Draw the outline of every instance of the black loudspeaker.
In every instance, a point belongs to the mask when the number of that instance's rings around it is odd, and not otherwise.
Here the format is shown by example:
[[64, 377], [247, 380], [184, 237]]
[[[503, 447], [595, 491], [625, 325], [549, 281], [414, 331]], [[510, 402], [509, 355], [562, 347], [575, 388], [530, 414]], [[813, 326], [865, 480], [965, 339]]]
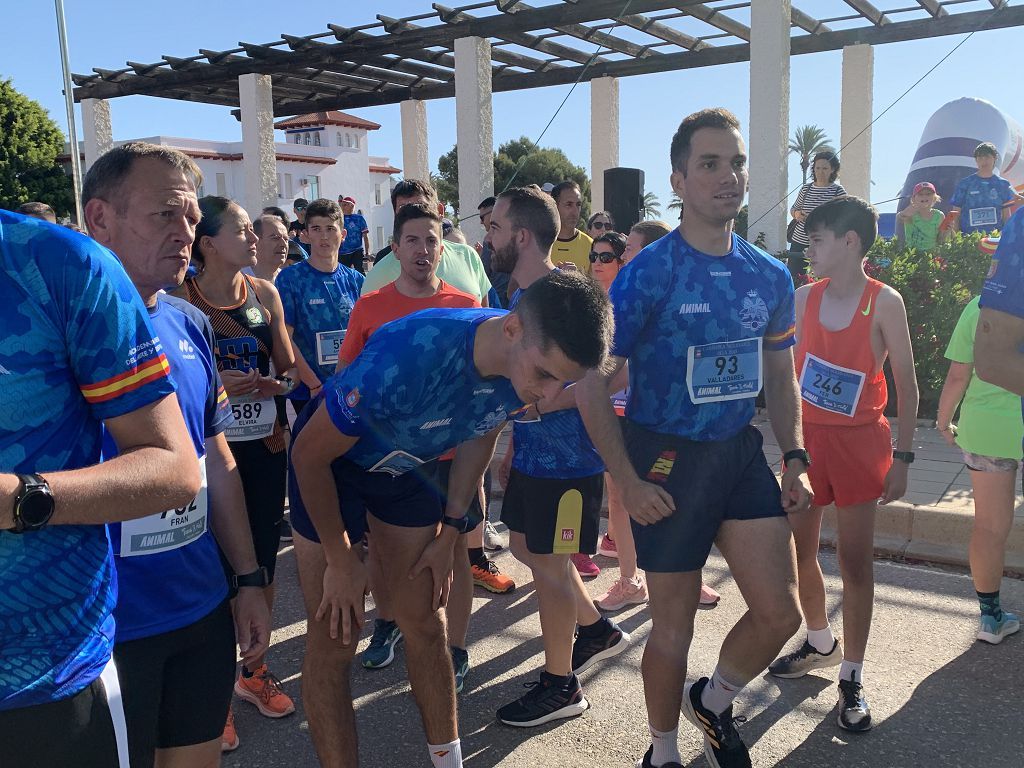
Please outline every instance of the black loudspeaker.
[[605, 209], [612, 214], [617, 231], [628, 234], [632, 226], [642, 219], [644, 188], [644, 170], [633, 168], [618, 167], [604, 170], [604, 197]]

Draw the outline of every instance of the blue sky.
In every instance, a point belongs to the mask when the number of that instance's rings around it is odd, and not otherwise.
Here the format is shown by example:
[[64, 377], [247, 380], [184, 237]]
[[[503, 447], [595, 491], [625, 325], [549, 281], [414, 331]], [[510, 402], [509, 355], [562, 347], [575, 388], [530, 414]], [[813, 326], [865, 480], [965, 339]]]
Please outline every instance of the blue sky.
[[[126, 60], [152, 62], [164, 55], [190, 56], [202, 48], [220, 50], [235, 47], [239, 41], [266, 43], [284, 33], [302, 35], [326, 31], [328, 22], [351, 26], [373, 22], [375, 13], [402, 18], [430, 11], [430, 0], [379, 0], [367, 5], [352, 3], [286, 5], [268, 0], [249, 0], [244, 4], [189, 0], [154, 5], [130, 0], [65, 0], [72, 72], [122, 68]], [[943, 103], [965, 95], [987, 99], [1020, 122], [1024, 122], [1020, 77], [1011, 45], [1020, 45], [1020, 28], [978, 33], [873, 126], [872, 200], [883, 201], [898, 194], [927, 118]], [[644, 169], [647, 187], [666, 205], [670, 194], [667, 154], [671, 136], [683, 116], [702, 107], [720, 105], [735, 111], [747, 130], [749, 65], [745, 63], [620, 79], [621, 121], [620, 165]], [[15, 87], [41, 103], [64, 130], [66, 126], [54, 5], [46, 0], [19, 4], [16, 24], [9, 27], [0, 56], [0, 77], [12, 79]], [[240, 127], [227, 108], [134, 96], [111, 101], [115, 139], [157, 135], [229, 140], [240, 138]], [[790, 128], [809, 123], [820, 125], [835, 143], [839, 142], [841, 53], [802, 55], [792, 58]], [[880, 46], [875, 49], [874, 114], [878, 114], [963, 38], [958, 36]], [[523, 135], [536, 139], [567, 93], [569, 85], [494, 95], [494, 144]], [[541, 144], [561, 147], [575, 163], [589, 167], [589, 85], [578, 85]], [[400, 168], [402, 159], [398, 105], [354, 111], [384, 126], [370, 137], [370, 153], [387, 156]], [[428, 102], [431, 165], [454, 145], [456, 132], [454, 99]], [[850, 13], [842, 0], [798, 0], [798, 7], [823, 17]], [[990, 3], [976, 0], [957, 7], [956, 11], [990, 9]], [[881, 8], [913, 6], [904, 0], [875, 0]], [[794, 158], [790, 165], [790, 188], [799, 183], [800, 173]], [[879, 207], [891, 212], [894, 202]]]

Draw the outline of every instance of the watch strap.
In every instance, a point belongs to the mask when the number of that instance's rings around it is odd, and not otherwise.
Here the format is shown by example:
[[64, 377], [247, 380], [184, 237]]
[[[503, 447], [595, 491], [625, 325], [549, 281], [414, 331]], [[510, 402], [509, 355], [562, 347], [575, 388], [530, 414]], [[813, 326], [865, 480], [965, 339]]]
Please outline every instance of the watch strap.
[[797, 448], [784, 453], [782, 458], [783, 466], [786, 466], [790, 460], [797, 459], [804, 463], [805, 467], [809, 467], [811, 464], [810, 454], [804, 448]]
[[470, 529], [470, 521], [468, 515], [458, 518], [454, 518], [446, 515], [442, 517], [442, 524], [450, 526], [456, 529], [461, 534], [467, 533]]
[[913, 463], [915, 459], [915, 455], [913, 451], [902, 451], [894, 450], [892, 455], [894, 459], [897, 459], [909, 464]]
[[261, 566], [255, 571], [245, 574], [233, 574], [230, 579], [230, 584], [233, 589], [237, 589], [243, 587], [265, 587], [269, 585], [269, 574], [266, 566]]
[[[34, 473], [20, 474], [16, 474], [22, 484], [13, 506], [12, 515], [14, 526], [11, 532], [18, 533], [39, 530], [47, 524], [53, 512], [52, 503], [52, 494], [46, 480], [38, 474]], [[28, 524], [22, 516], [21, 507], [23, 502], [29, 494], [40, 490], [51, 499], [51, 506], [50, 513], [43, 522]]]

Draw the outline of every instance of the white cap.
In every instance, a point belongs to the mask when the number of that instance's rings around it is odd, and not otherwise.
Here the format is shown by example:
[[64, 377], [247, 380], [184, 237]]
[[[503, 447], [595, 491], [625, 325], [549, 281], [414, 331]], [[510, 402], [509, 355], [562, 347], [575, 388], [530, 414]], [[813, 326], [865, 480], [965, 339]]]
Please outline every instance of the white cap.
[[541, 188], [544, 192], [550, 194], [554, 188], [554, 184], [550, 182], [546, 182], [548, 183], [543, 184]]

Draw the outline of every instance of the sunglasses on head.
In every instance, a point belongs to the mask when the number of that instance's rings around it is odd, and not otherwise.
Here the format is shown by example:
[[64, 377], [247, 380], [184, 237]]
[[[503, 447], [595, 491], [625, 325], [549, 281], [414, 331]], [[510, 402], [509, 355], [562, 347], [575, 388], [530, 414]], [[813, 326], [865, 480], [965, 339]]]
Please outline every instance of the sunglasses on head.
[[589, 259], [592, 264], [599, 261], [603, 264], [608, 264], [620, 260], [620, 258], [613, 253], [607, 253], [605, 252], [599, 253], [591, 251], [589, 255]]
[[595, 221], [591, 224], [591, 228], [612, 230], [612, 223], [603, 221]]

